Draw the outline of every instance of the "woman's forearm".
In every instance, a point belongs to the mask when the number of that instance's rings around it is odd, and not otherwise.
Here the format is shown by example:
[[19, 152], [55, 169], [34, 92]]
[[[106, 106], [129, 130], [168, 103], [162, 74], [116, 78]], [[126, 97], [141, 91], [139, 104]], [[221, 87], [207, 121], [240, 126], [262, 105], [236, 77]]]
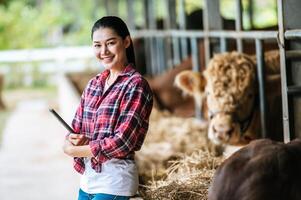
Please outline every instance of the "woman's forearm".
[[70, 145], [69, 145], [64, 148], [64, 152], [68, 155], [72, 157], [93, 157], [93, 155], [90, 149], [90, 146], [88, 145], [78, 146]]
[[92, 157], [93, 155], [92, 153], [89, 145], [84, 145], [82, 146], [74, 146], [73, 153], [72, 152], [73, 157]]

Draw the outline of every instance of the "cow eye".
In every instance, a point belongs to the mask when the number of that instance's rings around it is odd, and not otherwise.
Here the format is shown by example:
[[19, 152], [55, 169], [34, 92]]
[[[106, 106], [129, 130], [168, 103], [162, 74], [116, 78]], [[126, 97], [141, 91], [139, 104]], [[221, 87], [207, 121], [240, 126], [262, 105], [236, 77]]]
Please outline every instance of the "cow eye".
[[249, 96], [247, 97], [252, 98], [254, 96], [253, 93], [251, 93], [247, 95]]

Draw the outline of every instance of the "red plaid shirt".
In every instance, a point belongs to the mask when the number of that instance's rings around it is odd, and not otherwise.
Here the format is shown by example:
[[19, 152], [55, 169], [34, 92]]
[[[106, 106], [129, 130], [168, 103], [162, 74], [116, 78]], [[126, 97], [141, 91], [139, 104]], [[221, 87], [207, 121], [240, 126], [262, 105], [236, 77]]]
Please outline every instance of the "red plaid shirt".
[[[148, 127], [149, 116], [151, 112], [153, 103], [152, 92], [146, 80], [137, 72], [133, 69], [132, 65], [128, 65], [121, 74], [119, 74], [115, 82], [104, 92], [105, 81], [109, 74], [109, 70], [106, 70], [90, 80], [81, 97], [81, 101], [72, 123], [73, 128], [75, 132], [83, 134], [90, 139], [89, 145], [94, 156], [91, 160], [92, 168], [97, 172], [101, 172], [101, 164], [112, 158], [126, 159], [134, 157], [134, 151], [140, 150], [146, 134]], [[83, 158], [74, 158], [74, 166], [75, 170], [82, 174], [85, 169]]]

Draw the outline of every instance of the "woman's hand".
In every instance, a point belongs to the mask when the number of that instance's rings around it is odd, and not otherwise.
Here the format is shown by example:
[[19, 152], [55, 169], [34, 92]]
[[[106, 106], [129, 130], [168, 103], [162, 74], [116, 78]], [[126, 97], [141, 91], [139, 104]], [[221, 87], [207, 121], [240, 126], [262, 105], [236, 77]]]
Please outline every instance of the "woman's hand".
[[70, 156], [72, 156], [72, 152], [74, 145], [67, 139], [69, 138], [66, 138], [63, 145], [63, 149], [64, 153]]
[[80, 134], [70, 133], [67, 137], [67, 138], [74, 146], [78, 146], [87, 145], [89, 143], [89, 139], [82, 134]]
[[78, 134], [71, 134], [65, 139], [64, 143], [63, 148], [64, 153], [72, 157], [92, 157], [93, 155], [90, 149], [90, 146], [88, 145], [89, 139], [84, 136], [73, 136], [76, 135], [80, 135]]

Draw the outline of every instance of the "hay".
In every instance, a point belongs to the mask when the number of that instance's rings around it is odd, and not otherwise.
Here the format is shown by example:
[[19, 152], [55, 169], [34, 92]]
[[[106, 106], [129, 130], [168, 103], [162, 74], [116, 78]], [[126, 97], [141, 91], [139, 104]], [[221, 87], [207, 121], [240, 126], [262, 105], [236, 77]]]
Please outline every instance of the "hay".
[[139, 190], [140, 195], [146, 200], [185, 199], [207, 199], [207, 192], [211, 179], [216, 168], [220, 163], [222, 158], [213, 156], [219, 154], [218, 149], [207, 139], [207, 124], [193, 118], [185, 118], [175, 117], [167, 112], [161, 112], [154, 109], [151, 115], [149, 131], [141, 151], [137, 152], [137, 161], [139, 169], [141, 186]]
[[205, 150], [212, 147], [210, 146], [206, 134], [206, 124], [202, 123], [198, 120], [191, 118], [185, 118], [175, 117], [167, 112], [161, 112], [155, 109], [153, 109], [150, 119], [150, 125], [148, 133], [141, 151], [137, 152], [136, 157], [141, 177], [143, 177], [141, 181], [144, 184], [149, 181], [154, 179], [157, 180], [165, 176], [166, 170], [170, 164], [169, 161], [179, 159], [184, 153], [189, 154], [196, 150], [201, 149]]
[[211, 178], [211, 174], [207, 175], [207, 178], [204, 173], [200, 174], [190, 175], [189, 179], [184, 182], [176, 181], [169, 183], [165, 186], [151, 188], [149, 191], [147, 191], [143, 197], [143, 199], [148, 200], [185, 200], [183, 199], [200, 200], [207, 199], [208, 190], [208, 186], [210, 183]]
[[210, 152], [201, 150], [193, 152], [190, 156], [186, 155], [183, 158], [176, 161], [167, 169], [167, 179], [157, 181], [153, 181], [150, 186], [145, 186], [144, 190], [141, 190], [141, 194], [145, 200], [180, 200], [184, 199], [199, 200], [207, 199], [208, 189], [212, 179], [215, 170], [220, 164], [224, 159], [220, 157], [213, 157]]

